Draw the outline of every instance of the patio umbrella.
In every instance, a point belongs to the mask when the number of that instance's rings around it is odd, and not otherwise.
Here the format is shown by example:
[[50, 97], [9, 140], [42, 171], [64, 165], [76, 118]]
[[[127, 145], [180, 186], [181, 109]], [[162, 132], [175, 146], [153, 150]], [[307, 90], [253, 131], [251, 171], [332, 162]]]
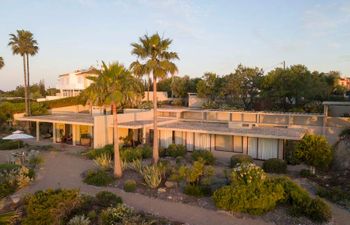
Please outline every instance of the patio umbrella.
[[15, 131], [11, 133], [14, 134], [20, 134], [24, 133], [24, 131], [18, 130]]
[[[30, 139], [34, 138], [33, 136], [26, 134], [25, 134], [22, 132], [14, 131], [16, 132], [14, 132], [10, 135], [7, 136], [1, 139], [5, 140], [19, 140]], [[18, 148], [20, 147], [20, 143], [18, 141]]]

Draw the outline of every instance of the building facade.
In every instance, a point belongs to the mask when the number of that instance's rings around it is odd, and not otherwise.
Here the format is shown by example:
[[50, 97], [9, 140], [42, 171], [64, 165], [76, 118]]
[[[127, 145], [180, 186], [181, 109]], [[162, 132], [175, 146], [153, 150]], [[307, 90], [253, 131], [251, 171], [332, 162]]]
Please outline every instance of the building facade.
[[93, 76], [97, 76], [96, 74], [92, 73], [93, 68], [89, 68], [91, 69], [83, 70], [78, 70], [74, 72], [65, 74], [59, 75], [58, 80], [56, 87], [56, 88], [60, 90], [59, 96], [63, 98], [64, 97], [71, 97], [76, 96], [78, 95], [92, 83], [94, 82], [87, 78]]

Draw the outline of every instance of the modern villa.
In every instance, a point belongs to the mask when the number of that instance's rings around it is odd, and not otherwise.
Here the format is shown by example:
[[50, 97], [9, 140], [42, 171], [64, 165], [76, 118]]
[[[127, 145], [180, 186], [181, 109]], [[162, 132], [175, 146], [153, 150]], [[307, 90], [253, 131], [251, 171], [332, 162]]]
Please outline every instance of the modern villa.
[[[250, 155], [255, 159], [265, 160], [271, 158], [284, 158], [286, 148], [295, 141], [300, 140], [307, 132], [325, 135], [331, 144], [336, 143], [340, 130], [350, 125], [350, 121], [345, 117], [341, 117], [341, 111], [348, 111], [350, 102], [324, 102], [324, 114], [288, 113], [235, 111], [224, 111], [181, 108], [160, 108], [158, 112], [159, 146], [166, 149], [172, 143], [185, 145], [188, 151], [203, 149], [210, 151], [217, 157], [229, 157], [236, 153], [241, 153]], [[37, 140], [40, 140], [40, 123], [52, 123], [52, 141], [56, 143], [63, 142], [74, 145], [88, 145], [95, 148], [102, 147], [113, 142], [113, 115], [86, 113], [86, 106], [74, 106], [55, 109], [50, 115], [23, 117], [17, 118], [18, 121], [26, 121], [37, 122]], [[136, 143], [153, 144], [153, 110], [147, 110], [125, 109], [123, 114], [118, 114], [118, 128], [120, 139], [131, 134]]]

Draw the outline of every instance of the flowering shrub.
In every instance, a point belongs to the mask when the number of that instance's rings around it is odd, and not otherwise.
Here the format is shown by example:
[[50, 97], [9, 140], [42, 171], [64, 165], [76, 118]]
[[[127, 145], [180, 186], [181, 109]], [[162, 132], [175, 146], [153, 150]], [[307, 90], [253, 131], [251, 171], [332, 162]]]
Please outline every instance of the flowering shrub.
[[217, 207], [234, 212], [245, 212], [258, 215], [266, 212], [272, 209], [276, 206], [277, 202], [284, 198], [284, 193], [283, 186], [277, 183], [271, 182], [267, 177], [264, 171], [259, 167], [251, 163], [242, 163], [244, 164], [239, 164], [232, 170], [231, 177], [231, 185], [225, 186], [215, 191], [213, 195], [213, 199]]
[[236, 154], [232, 156], [230, 160], [230, 167], [233, 168], [237, 166], [237, 164], [248, 163], [253, 163], [253, 160], [251, 156], [243, 154]]
[[245, 163], [241, 164], [237, 164], [237, 166], [232, 170], [231, 177], [231, 182], [234, 184], [256, 185], [258, 185], [264, 182], [267, 177], [264, 171], [259, 167], [252, 163]]
[[110, 207], [102, 211], [100, 215], [101, 221], [103, 225], [113, 225], [118, 224], [124, 220], [126, 218], [132, 216], [133, 212], [133, 210], [125, 205], [126, 204], [120, 204], [113, 208]]

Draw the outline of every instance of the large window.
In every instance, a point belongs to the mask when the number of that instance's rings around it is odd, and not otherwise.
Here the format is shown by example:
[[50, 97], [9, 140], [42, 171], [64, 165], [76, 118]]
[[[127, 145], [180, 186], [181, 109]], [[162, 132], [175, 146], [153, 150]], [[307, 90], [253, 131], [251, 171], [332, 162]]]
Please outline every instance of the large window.
[[222, 151], [233, 151], [232, 140], [232, 136], [226, 135], [215, 135], [215, 150]]
[[278, 156], [278, 141], [277, 139], [273, 139], [259, 138], [258, 145], [258, 159], [262, 159], [264, 160], [272, 158], [277, 158]]
[[242, 136], [233, 136], [233, 143], [234, 147], [233, 149], [235, 153], [243, 153], [243, 140]]

